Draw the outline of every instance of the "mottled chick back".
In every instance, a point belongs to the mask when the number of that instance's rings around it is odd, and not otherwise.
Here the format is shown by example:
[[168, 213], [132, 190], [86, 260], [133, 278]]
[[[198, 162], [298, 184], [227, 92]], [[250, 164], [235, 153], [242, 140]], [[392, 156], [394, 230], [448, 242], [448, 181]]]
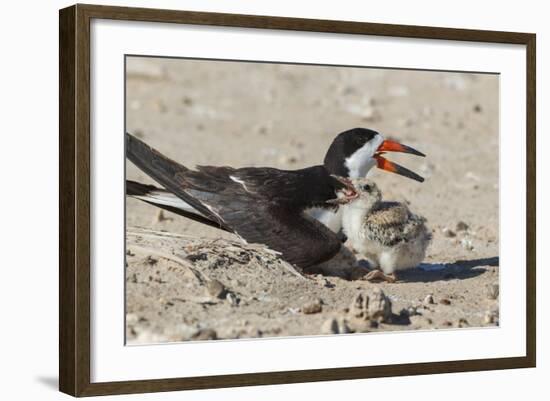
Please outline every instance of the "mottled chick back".
[[411, 213], [406, 205], [394, 202], [381, 202], [377, 204], [375, 209], [365, 217], [365, 232], [369, 240], [376, 241], [385, 246], [393, 246], [402, 242], [406, 242], [412, 239], [423, 235], [426, 240], [431, 240], [431, 235], [427, 230], [425, 225], [426, 219]]

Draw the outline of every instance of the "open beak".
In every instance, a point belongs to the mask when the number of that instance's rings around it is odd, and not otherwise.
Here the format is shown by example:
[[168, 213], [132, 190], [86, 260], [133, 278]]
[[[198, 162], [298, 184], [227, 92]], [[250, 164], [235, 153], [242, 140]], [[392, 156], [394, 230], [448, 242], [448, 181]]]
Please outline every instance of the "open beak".
[[342, 193], [340, 197], [333, 199], [327, 200], [326, 203], [331, 204], [337, 205], [341, 205], [346, 204], [355, 199], [359, 196], [358, 192], [350, 179], [342, 177], [335, 175], [330, 175], [335, 179], [340, 182], [344, 187], [337, 192]]
[[425, 157], [425, 154], [422, 153], [413, 148], [391, 140], [384, 140], [373, 156], [377, 163], [377, 168], [401, 175], [420, 182], [424, 182], [424, 178], [406, 168], [388, 160], [382, 156], [386, 152], [396, 152], [407, 153], [419, 156]]
[[401, 144], [395, 141], [389, 140], [384, 140], [380, 146], [378, 147], [377, 152], [398, 152], [411, 154], [423, 157], [426, 155], [422, 153], [413, 148], [406, 145]]
[[384, 170], [404, 176], [419, 182], [424, 182], [424, 178], [410, 170], [386, 159], [379, 154], [375, 154], [373, 157], [376, 159], [378, 168]]

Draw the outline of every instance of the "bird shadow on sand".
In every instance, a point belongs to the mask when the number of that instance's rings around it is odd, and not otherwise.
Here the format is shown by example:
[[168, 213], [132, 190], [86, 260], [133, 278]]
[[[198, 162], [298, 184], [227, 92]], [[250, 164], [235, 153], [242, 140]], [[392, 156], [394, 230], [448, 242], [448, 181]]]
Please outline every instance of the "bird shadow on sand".
[[399, 272], [399, 281], [408, 282], [425, 282], [444, 281], [456, 279], [460, 280], [467, 279], [479, 276], [488, 270], [482, 267], [499, 267], [499, 256], [468, 260], [460, 260], [450, 263], [422, 263], [419, 267], [407, 271]]
[[[449, 263], [423, 263], [417, 268], [398, 272], [398, 281], [411, 283], [418, 282], [426, 282], [445, 281], [455, 279], [463, 280], [478, 276], [486, 272], [485, 267], [499, 267], [499, 256], [494, 257], [466, 260], [459, 260]], [[358, 260], [354, 254], [347, 247], [342, 247], [342, 250], [334, 258], [327, 262], [311, 267], [306, 270], [309, 273], [338, 277], [353, 281], [362, 279], [370, 270], [370, 266], [368, 261], [363, 259]]]

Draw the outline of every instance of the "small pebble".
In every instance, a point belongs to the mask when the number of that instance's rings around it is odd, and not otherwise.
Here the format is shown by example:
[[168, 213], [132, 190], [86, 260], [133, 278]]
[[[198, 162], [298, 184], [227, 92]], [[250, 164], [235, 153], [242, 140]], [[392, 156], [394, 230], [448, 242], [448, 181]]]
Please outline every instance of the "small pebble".
[[474, 104], [473, 111], [476, 113], [480, 113], [482, 112], [482, 108], [481, 105], [477, 104], [475, 106]]
[[136, 314], [132, 313], [127, 313], [126, 316], [126, 325], [132, 325], [136, 324], [139, 320], [138, 316]]
[[226, 296], [226, 300], [232, 305], [230, 306], [238, 306], [239, 302], [239, 300], [236, 296], [236, 295], [230, 292], [227, 292]]
[[428, 294], [424, 299], [423, 303], [427, 305], [432, 304], [434, 304], [434, 299], [432, 294]]
[[456, 231], [463, 231], [468, 230], [469, 226], [465, 222], [461, 221], [459, 221], [456, 226]]
[[464, 177], [469, 180], [475, 181], [478, 182], [482, 179], [478, 176], [478, 175], [470, 171], [468, 171], [465, 175]]
[[487, 311], [484, 316], [484, 323], [487, 324], [494, 324], [498, 325], [499, 323], [499, 314], [498, 310], [489, 310], [491, 311]]
[[451, 301], [449, 299], [445, 298], [444, 298], [440, 300], [439, 303], [445, 305], [450, 305], [451, 303]]
[[331, 289], [335, 287], [335, 284], [334, 284], [327, 279], [326, 278], [322, 278], [324, 279], [324, 287], [327, 288], [331, 288]]
[[156, 259], [150, 255], [146, 258], [146, 263], [150, 265], [154, 265], [159, 261]]
[[182, 105], [183, 104], [186, 106], [191, 106], [193, 105], [193, 101], [192, 98], [188, 97], [189, 96], [184, 96], [181, 101], [182, 101]]
[[373, 290], [358, 293], [354, 298], [350, 306], [350, 312], [353, 317], [360, 318], [367, 320], [373, 320], [383, 322], [387, 322], [391, 320], [392, 312], [392, 305], [391, 301], [380, 288], [376, 288]]
[[301, 309], [302, 313], [307, 314], [314, 314], [318, 313], [322, 311], [322, 306], [321, 301], [317, 300], [303, 305]]
[[153, 224], [154, 223], [166, 221], [173, 221], [173, 218], [171, 217], [167, 217], [164, 215], [164, 211], [161, 209], [159, 209], [153, 220]]
[[195, 334], [191, 337], [191, 339], [196, 340], [215, 340], [219, 337], [217, 337], [217, 333], [215, 330], [211, 329], [201, 329]]
[[294, 164], [298, 162], [299, 160], [300, 159], [296, 156], [290, 156], [284, 155], [279, 158], [279, 162], [282, 164]]
[[223, 284], [219, 281], [214, 279], [215, 280], [212, 280], [207, 283], [207, 287], [208, 293], [212, 296], [217, 298], [222, 299], [226, 297], [227, 291]]
[[457, 324], [459, 328], [468, 327], [469, 325], [468, 321], [464, 318], [460, 318], [458, 321], [458, 324]]
[[494, 300], [498, 298], [499, 296], [499, 285], [498, 283], [494, 283], [492, 284], [488, 284], [486, 287], [486, 292], [489, 299]]
[[162, 113], [166, 113], [168, 110], [168, 108], [164, 102], [160, 99], [155, 99], [153, 102], [153, 106], [154, 110], [159, 112]]
[[357, 91], [355, 87], [353, 86], [344, 86], [340, 88], [339, 87], [339, 91], [342, 95], [346, 95], [344, 96], [355, 94]]
[[473, 244], [471, 240], [466, 238], [463, 238], [460, 242], [464, 249], [469, 250], [467, 251], [472, 251], [474, 248]]
[[455, 237], [456, 235], [456, 233], [452, 230], [446, 227], [442, 230], [444, 236], [450, 238]]

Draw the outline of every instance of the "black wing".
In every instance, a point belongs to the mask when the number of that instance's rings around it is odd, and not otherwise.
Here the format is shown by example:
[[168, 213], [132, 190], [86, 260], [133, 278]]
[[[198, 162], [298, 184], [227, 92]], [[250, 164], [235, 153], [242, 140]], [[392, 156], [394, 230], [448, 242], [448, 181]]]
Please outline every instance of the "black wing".
[[[285, 260], [300, 267], [306, 267], [329, 260], [339, 251], [341, 243], [336, 235], [321, 223], [294, 208], [286, 209], [274, 203], [259, 202], [253, 198], [245, 196], [229, 197], [225, 195], [220, 195], [208, 200], [216, 204], [212, 207], [216, 212], [233, 231], [248, 242], [261, 243], [276, 251], [280, 252]], [[194, 193], [198, 198], [203, 195]]]
[[317, 207], [332, 207], [325, 202], [336, 198], [336, 190], [343, 188], [343, 183], [331, 176], [323, 166], [315, 166], [297, 170], [282, 170], [271, 168], [245, 168], [235, 169], [232, 173], [232, 177], [242, 184], [248, 191], [259, 195], [274, 202], [291, 207], [295, 207], [302, 210], [306, 208]]
[[[277, 201], [270, 200], [270, 185], [263, 186], [262, 182], [273, 176], [264, 169], [257, 169], [260, 173], [254, 174], [251, 169], [235, 169], [228, 167], [197, 167], [197, 171], [190, 170], [167, 158], [138, 139], [127, 133], [127, 157], [137, 166], [168, 190], [190, 205], [208, 220], [214, 221], [222, 228], [237, 234], [247, 241], [264, 244], [276, 251], [281, 252], [284, 259], [301, 267], [305, 267], [328, 260], [340, 250], [340, 242], [334, 233], [320, 223], [304, 215], [301, 208], [284, 199], [292, 198], [292, 191], [280, 189], [284, 195]], [[298, 175], [286, 175], [282, 171], [278, 178], [292, 187], [303, 178]]]

